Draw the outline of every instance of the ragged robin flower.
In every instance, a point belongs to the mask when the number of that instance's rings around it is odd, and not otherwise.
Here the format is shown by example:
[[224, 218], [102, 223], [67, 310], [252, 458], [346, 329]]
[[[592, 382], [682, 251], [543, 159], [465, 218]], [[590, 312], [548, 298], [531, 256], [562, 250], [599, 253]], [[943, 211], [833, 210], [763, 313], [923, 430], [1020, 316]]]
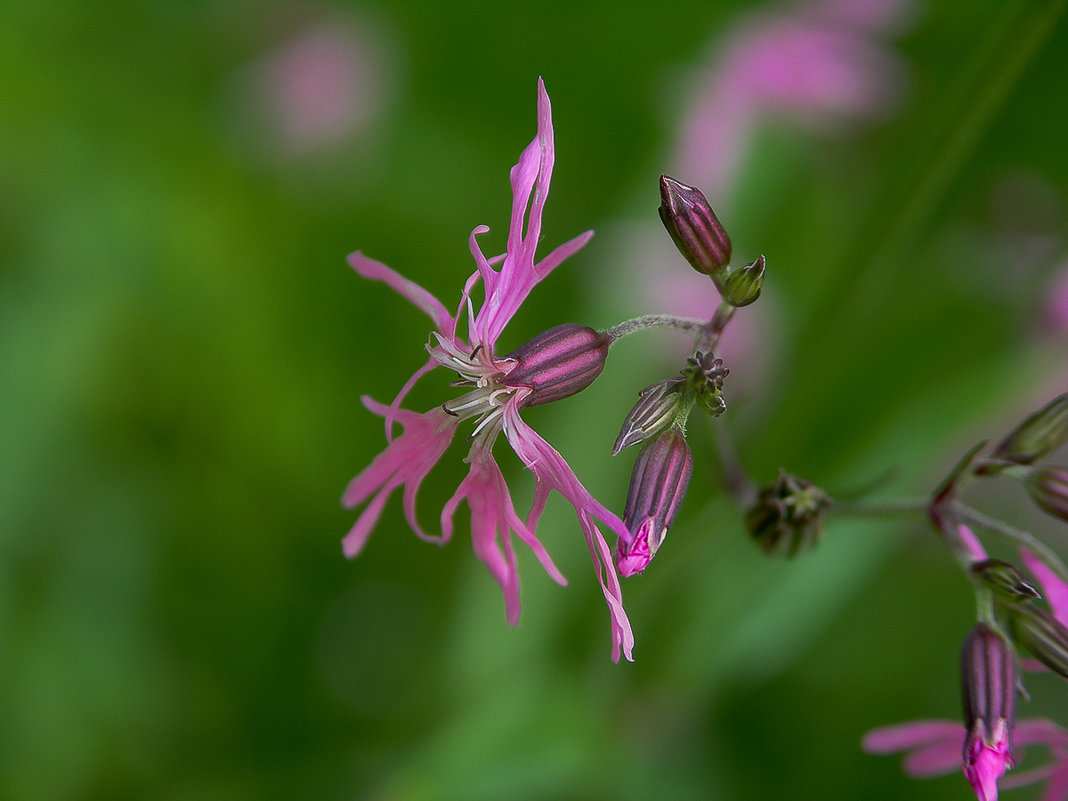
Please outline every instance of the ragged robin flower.
[[[364, 397], [364, 405], [384, 418], [388, 445], [349, 485], [342, 499], [347, 508], [367, 503], [342, 545], [350, 559], [361, 551], [391, 493], [402, 486], [405, 516], [412, 530], [423, 539], [445, 542], [453, 535], [453, 515], [463, 500], [470, 506], [473, 548], [503, 589], [508, 622], [515, 625], [520, 611], [516, 557], [511, 537], [514, 532], [535, 554], [549, 575], [560, 584], [566, 583], [536, 535], [536, 527], [550, 491], [557, 490], [573, 505], [586, 539], [611, 616], [613, 659], [632, 658], [633, 636], [623, 605], [612, 552], [598, 525], [598, 520], [628, 542], [631, 536], [621, 520], [592, 497], [559, 452], [520, 418], [521, 408], [565, 397], [588, 387], [603, 367], [609, 341], [592, 329], [574, 325], [560, 326], [536, 337], [506, 356], [495, 352], [498, 337], [535, 285], [589, 240], [592, 230], [577, 236], [534, 262], [554, 160], [550, 98], [538, 79], [538, 133], [511, 170], [513, 204], [505, 254], [487, 260], [478, 245], [477, 236], [490, 230], [485, 225], [474, 228], [468, 243], [477, 268], [465, 284], [455, 317], [430, 293], [384, 265], [357, 252], [348, 257], [353, 268], [365, 278], [382, 281], [424, 311], [434, 323], [428, 361], [412, 375], [389, 406]], [[445, 452], [463, 422], [471, 421], [468, 474], [442, 509], [440, 537], [425, 533], [416, 516], [416, 495], [422, 481]], [[500, 433], [536, 478], [533, 506], [524, 520], [519, 517], [492, 448]], [[422, 414], [399, 407], [417, 380], [440, 367], [459, 375], [464, 393]], [[485, 300], [476, 313], [471, 295], [481, 281]], [[466, 336], [457, 331], [461, 317], [466, 317]], [[405, 429], [394, 438], [395, 421]]]

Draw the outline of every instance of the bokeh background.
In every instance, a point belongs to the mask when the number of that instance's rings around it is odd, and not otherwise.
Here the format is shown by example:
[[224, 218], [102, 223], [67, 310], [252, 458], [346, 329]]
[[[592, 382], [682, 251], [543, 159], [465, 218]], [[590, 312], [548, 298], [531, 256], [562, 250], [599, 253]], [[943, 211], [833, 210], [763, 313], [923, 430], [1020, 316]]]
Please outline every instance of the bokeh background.
[[[869, 490], [879, 499], [925, 493], [973, 441], [998, 435], [1068, 385], [1068, 161], [1065, 144], [1068, 32], [1063, 1], [907, 0], [634, 3], [362, 2], [15, 2], [0, 4], [0, 799], [280, 799], [424, 801], [439, 799], [969, 799], [960, 775], [920, 782], [858, 747], [866, 729], [915, 717], [958, 716], [958, 645], [974, 619], [971, 590], [923, 519], [832, 519], [821, 547], [790, 562], [765, 558], [745, 537], [740, 512], [718, 487], [713, 433], [728, 431], [753, 478], [769, 482], [783, 466], [842, 496]], [[384, 287], [358, 279], [343, 258], [357, 247], [426, 286], [451, 306], [471, 269], [467, 233], [487, 223], [486, 252], [503, 250], [510, 198], [506, 172], [534, 134], [537, 76], [552, 96], [558, 154], [542, 252], [590, 227], [598, 235], [540, 287], [506, 332], [506, 348], [562, 321], [605, 327], [646, 311], [710, 314], [712, 295], [674, 252], [655, 215], [660, 172], [703, 187], [732, 235], [738, 261], [767, 255], [766, 295], [734, 320], [723, 353], [731, 370], [724, 418], [690, 423], [698, 468], [681, 516], [649, 571], [623, 585], [637, 641], [634, 664], [612, 664], [607, 614], [573, 513], [555, 498], [540, 533], [571, 586], [559, 588], [522, 552], [523, 619], [510, 630], [498, 589], [462, 535], [442, 549], [415, 539], [394, 500], [360, 558], [347, 563], [338, 544], [355, 517], [338, 504], [343, 487], [383, 447], [382, 424], [359, 404], [363, 392], [387, 400], [421, 361], [427, 319]], [[632, 455], [608, 452], [636, 390], [678, 369], [687, 343], [654, 331], [619, 343], [601, 380], [581, 396], [527, 414], [603, 501], [621, 511]], [[1019, 487], [997, 485], [979, 504], [1065, 549], [1064, 526], [1031, 512]], [[464, 473], [458, 449], [424, 487], [422, 516], [431, 521]], [[1021, 713], [1068, 721], [1064, 686], [1039, 676]], [[530, 477], [501, 444], [500, 459], [518, 498], [530, 498]], [[445, 384], [427, 378], [412, 404], [423, 409], [444, 400]]]

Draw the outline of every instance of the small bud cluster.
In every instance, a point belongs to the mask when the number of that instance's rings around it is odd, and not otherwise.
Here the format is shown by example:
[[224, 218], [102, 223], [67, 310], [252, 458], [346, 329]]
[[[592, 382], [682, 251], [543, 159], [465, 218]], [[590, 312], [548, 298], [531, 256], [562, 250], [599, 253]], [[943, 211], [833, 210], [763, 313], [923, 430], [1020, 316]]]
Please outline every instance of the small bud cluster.
[[767, 554], [784, 554], [791, 556], [818, 543], [822, 536], [824, 520], [831, 505], [831, 498], [816, 485], [781, 470], [779, 476], [774, 484], [760, 490], [758, 497], [746, 514], [746, 527], [753, 538]]

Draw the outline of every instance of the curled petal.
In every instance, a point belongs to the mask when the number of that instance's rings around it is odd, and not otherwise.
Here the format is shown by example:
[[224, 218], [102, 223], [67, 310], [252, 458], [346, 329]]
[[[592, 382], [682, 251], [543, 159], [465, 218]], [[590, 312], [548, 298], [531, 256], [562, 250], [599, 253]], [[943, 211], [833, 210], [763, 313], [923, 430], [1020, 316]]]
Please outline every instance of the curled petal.
[[505, 597], [506, 613], [509, 624], [516, 625], [520, 612], [518, 575], [516, 559], [510, 536], [513, 531], [531, 548], [549, 575], [563, 586], [567, 582], [554, 564], [541, 543], [520, 519], [515, 511], [508, 487], [490, 449], [476, 442], [468, 458], [470, 465], [469, 473], [443, 508], [441, 519], [443, 538], [448, 539], [452, 534], [454, 513], [461, 501], [467, 502], [471, 512], [472, 544], [475, 552], [501, 586]]
[[537, 480], [534, 502], [526, 526], [533, 531], [546, 503], [549, 492], [555, 490], [561, 493], [574, 508], [584, 533], [605, 599], [610, 611], [613, 639], [613, 660], [618, 661], [621, 652], [628, 661], [632, 661], [633, 635], [622, 601], [622, 595], [611, 551], [597, 525], [598, 520], [607, 525], [619, 536], [629, 540], [629, 535], [621, 520], [592, 497], [560, 454], [548, 443], [519, 418], [517, 409], [510, 405], [503, 410], [503, 425], [505, 434], [513, 449]]
[[359, 250], [349, 255], [348, 261], [357, 273], [368, 279], [382, 281], [411, 302], [429, 316], [438, 330], [451, 338], [455, 333], [456, 321], [447, 311], [441, 302], [429, 292], [417, 284], [405, 278], [384, 264], [363, 255]]
[[[396, 418], [404, 427], [404, 431], [358, 475], [349, 484], [343, 496], [343, 504], [348, 508], [355, 507], [374, 495], [342, 543], [344, 552], [348, 559], [356, 556], [364, 545], [380, 514], [389, 495], [398, 487], [404, 486], [404, 505], [407, 522], [419, 537], [430, 540], [437, 539], [424, 532], [418, 523], [415, 511], [416, 497], [420, 484], [448, 447], [456, 431], [457, 420], [440, 409], [434, 409], [422, 415], [404, 410], [396, 410]], [[384, 416], [391, 412], [389, 407], [364, 396], [363, 401], [370, 410]]]

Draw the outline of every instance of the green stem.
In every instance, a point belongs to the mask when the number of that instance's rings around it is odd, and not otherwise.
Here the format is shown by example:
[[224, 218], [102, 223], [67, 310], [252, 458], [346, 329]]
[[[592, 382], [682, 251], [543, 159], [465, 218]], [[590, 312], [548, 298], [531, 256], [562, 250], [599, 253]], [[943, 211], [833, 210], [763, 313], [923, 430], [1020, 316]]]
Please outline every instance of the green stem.
[[955, 502], [953, 506], [953, 510], [961, 520], [983, 528], [1029, 549], [1037, 555], [1066, 582], [1068, 582], [1068, 570], [1058, 555], [1051, 549], [1029, 532], [1013, 527], [997, 519], [980, 512], [960, 502]]

